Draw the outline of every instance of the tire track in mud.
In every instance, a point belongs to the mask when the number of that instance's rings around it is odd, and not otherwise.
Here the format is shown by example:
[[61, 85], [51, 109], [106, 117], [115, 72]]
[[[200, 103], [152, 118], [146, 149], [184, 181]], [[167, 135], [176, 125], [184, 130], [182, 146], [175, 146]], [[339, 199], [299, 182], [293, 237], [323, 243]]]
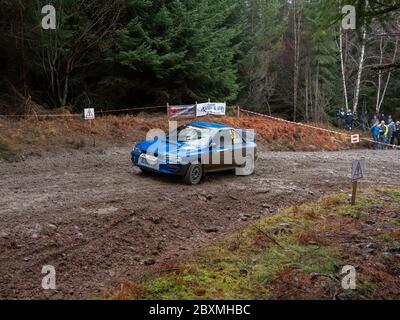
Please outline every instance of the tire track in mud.
[[[400, 178], [399, 151], [383, 151], [379, 152], [367, 150], [336, 152], [295, 153], [261, 152], [256, 174], [250, 177], [237, 177], [230, 173], [208, 175], [201, 185], [192, 187], [184, 186], [178, 178], [141, 174], [131, 167], [129, 161], [129, 148], [112, 148], [104, 150], [89, 150], [29, 159], [24, 162], [14, 163], [0, 162], [1, 183], [0, 188], [0, 298], [61, 298], [72, 299], [85, 298], [99, 294], [125, 278], [133, 280], [157, 270], [164, 264], [171, 264], [190, 256], [207, 246], [221, 240], [228, 234], [264, 216], [272, 214], [279, 208], [318, 197], [323, 194], [350, 190], [349, 178], [351, 161], [363, 157], [367, 159], [367, 179], [362, 185], [381, 183], [399, 185]], [[57, 272], [57, 291], [45, 292], [41, 287], [41, 267], [48, 264], [54, 265]]]

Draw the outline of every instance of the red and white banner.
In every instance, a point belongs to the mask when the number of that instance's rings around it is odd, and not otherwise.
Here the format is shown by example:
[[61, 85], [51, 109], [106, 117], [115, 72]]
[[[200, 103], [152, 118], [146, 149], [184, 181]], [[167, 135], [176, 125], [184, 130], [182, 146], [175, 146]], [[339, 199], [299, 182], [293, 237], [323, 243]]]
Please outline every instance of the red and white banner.
[[208, 115], [226, 115], [226, 103], [214, 103], [208, 102], [210, 103], [204, 103], [192, 105], [176, 105], [168, 106], [168, 115], [169, 119], [174, 119], [174, 120], [186, 118], [193, 118], [200, 117]]
[[196, 105], [178, 105], [174, 106], [168, 106], [168, 118], [174, 120], [186, 118], [195, 118], [196, 116]]

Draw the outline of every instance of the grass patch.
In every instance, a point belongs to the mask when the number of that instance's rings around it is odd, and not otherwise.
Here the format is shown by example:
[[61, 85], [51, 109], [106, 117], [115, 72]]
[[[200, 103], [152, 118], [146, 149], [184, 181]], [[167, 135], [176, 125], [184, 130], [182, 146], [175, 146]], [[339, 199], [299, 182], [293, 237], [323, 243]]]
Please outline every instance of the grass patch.
[[2, 140], [0, 140], [0, 154], [5, 153], [10, 151], [11, 149], [10, 145], [6, 142]]
[[[257, 300], [281, 297], [330, 299], [337, 296], [343, 299], [368, 299], [399, 294], [399, 267], [394, 261], [397, 250], [399, 229], [398, 220], [391, 218], [386, 214], [399, 209], [400, 197], [400, 190], [369, 189], [361, 191], [356, 206], [351, 206], [347, 194], [342, 194], [324, 197], [314, 202], [292, 207], [282, 210], [275, 215], [264, 219], [230, 236], [222, 243], [205, 250], [195, 257], [181, 264], [172, 271], [164, 273], [160, 276], [151, 276], [139, 283], [131, 293], [125, 293], [125, 298], [140, 299], [210, 299], [214, 300], [237, 299], [250, 299]], [[359, 279], [357, 290], [343, 291], [340, 284], [340, 271], [344, 265], [354, 265], [359, 267]], [[386, 266], [386, 269], [373, 270], [375, 263]], [[365, 248], [376, 248], [376, 253], [372, 251]], [[118, 292], [107, 297], [118, 296]]]
[[10, 144], [5, 141], [0, 139], [0, 159], [10, 160], [11, 158], [15, 156], [15, 153], [13, 149]]

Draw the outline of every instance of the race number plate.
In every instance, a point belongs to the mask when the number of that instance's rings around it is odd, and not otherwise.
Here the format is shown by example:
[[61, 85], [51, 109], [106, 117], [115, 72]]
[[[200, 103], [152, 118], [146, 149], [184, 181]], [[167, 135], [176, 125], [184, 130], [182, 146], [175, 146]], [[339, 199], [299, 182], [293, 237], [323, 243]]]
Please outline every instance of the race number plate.
[[139, 159], [138, 164], [141, 166], [155, 170], [159, 170], [159, 165], [158, 158], [151, 155], [142, 154]]

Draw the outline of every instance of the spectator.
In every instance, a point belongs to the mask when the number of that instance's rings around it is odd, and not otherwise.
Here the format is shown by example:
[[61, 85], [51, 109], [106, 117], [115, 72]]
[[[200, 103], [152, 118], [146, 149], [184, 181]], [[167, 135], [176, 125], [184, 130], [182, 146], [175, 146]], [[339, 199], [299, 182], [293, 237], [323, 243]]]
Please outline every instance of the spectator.
[[366, 111], [361, 113], [360, 118], [361, 128], [362, 132], [365, 132], [367, 130], [368, 124], [368, 114]]
[[388, 130], [387, 137], [387, 143], [390, 144], [394, 144], [394, 141], [396, 133], [396, 126], [391, 117], [392, 116], [389, 116], [390, 122], [387, 126]]
[[375, 114], [371, 116], [370, 120], [369, 124], [370, 122], [370, 128], [372, 128], [378, 121], [379, 123], [379, 115], [377, 114]]
[[341, 109], [341, 110], [337, 112], [336, 117], [337, 115], [337, 120], [339, 121], [343, 121], [345, 118], [346, 113], [345, 113], [343, 109]]
[[382, 149], [384, 148], [384, 144], [387, 144], [388, 131], [388, 127], [386, 126], [385, 121], [381, 121], [381, 124], [379, 126], [379, 138], [380, 148]]
[[396, 124], [396, 134], [397, 142], [397, 146], [400, 146], [400, 121], [397, 121]]
[[372, 125], [371, 130], [374, 141], [374, 144], [373, 149], [375, 149], [375, 150], [379, 148], [379, 135], [380, 129], [379, 122], [376, 122]]
[[345, 116], [346, 130], [351, 132], [352, 130], [353, 132], [354, 115], [352, 112], [347, 112], [347, 114]]
[[393, 116], [389, 115], [387, 120], [386, 121], [386, 125], [389, 125], [392, 121], [393, 123], [392, 117]]

